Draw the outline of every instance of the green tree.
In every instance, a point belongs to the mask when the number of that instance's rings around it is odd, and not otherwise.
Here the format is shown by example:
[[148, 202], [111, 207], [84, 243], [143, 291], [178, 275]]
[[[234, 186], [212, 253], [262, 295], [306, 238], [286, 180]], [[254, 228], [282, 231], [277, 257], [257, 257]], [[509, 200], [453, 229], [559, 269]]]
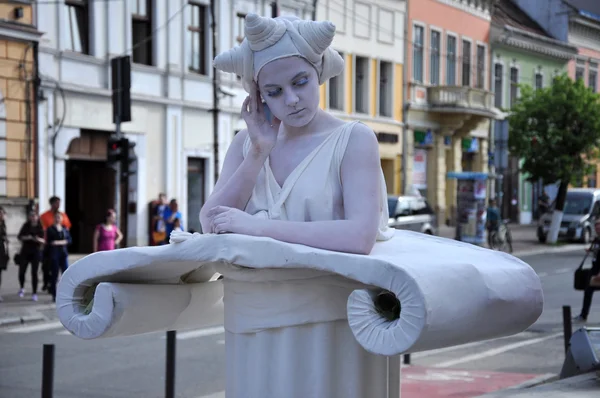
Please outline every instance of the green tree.
[[522, 159], [521, 171], [527, 174], [530, 181], [542, 180], [548, 183], [560, 182], [559, 188], [555, 204], [555, 210], [548, 239], [552, 243], [556, 242], [569, 183], [574, 179], [585, 174], [589, 162], [598, 158], [598, 146], [600, 142], [600, 96], [584, 86], [582, 79], [574, 81], [565, 74], [554, 78], [551, 86], [536, 90], [528, 86], [520, 86], [521, 95], [510, 111], [509, 122], [509, 149], [512, 155]]

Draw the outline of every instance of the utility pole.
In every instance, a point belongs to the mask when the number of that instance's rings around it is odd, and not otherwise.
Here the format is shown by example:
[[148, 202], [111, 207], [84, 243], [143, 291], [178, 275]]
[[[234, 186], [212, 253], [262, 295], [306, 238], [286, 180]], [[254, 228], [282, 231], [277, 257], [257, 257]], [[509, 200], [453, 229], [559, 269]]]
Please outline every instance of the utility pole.
[[[218, 71], [213, 64], [212, 92], [213, 90], [213, 107], [212, 111], [213, 121], [213, 133], [214, 181], [215, 185], [219, 176], [219, 95], [219, 78]], [[212, 51], [213, 59], [217, 54], [217, 41], [218, 35], [217, 35], [216, 12], [216, 0], [211, 0], [210, 5], [211, 24], [212, 34]]]

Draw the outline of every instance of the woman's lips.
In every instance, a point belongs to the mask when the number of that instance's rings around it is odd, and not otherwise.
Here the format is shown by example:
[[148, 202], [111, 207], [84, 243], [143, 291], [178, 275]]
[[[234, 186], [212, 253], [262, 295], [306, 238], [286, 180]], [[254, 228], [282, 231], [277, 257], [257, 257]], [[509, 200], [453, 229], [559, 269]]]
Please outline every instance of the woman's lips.
[[289, 116], [292, 116], [297, 115], [305, 110], [305, 108], [303, 108], [299, 110], [289, 114]]

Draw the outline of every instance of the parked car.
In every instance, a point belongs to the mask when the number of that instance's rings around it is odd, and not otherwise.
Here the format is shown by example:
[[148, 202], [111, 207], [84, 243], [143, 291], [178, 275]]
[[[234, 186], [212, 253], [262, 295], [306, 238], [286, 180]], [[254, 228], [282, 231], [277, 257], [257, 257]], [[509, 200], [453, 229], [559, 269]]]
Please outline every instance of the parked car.
[[[600, 213], [600, 189], [590, 188], [574, 188], [568, 190], [564, 207], [562, 220], [559, 231], [559, 238], [586, 243], [589, 243], [595, 236], [595, 231], [593, 226]], [[537, 235], [539, 242], [543, 243], [546, 242], [552, 219], [552, 213], [550, 212], [541, 216], [538, 222]]]
[[424, 197], [412, 196], [398, 196], [388, 195], [389, 226], [396, 229], [403, 229], [410, 230], [432, 235], [437, 233], [436, 228], [437, 224], [436, 215]]

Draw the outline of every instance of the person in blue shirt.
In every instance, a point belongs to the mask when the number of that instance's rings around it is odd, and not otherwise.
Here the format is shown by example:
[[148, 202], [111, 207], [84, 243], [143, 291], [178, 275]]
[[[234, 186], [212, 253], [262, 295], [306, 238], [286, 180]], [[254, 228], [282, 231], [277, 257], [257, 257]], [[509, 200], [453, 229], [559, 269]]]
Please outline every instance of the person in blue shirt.
[[496, 199], [491, 199], [487, 208], [486, 225], [488, 233], [488, 245], [491, 249], [492, 245], [491, 243], [492, 232], [497, 232], [500, 224], [500, 211], [496, 204]]
[[170, 235], [173, 230], [175, 226], [175, 220], [178, 219], [180, 228], [184, 231], [182, 214], [178, 211], [178, 203], [176, 199], [172, 199], [170, 202], [168, 207], [164, 210], [163, 214], [163, 218], [166, 224], [166, 240], [168, 243]]

